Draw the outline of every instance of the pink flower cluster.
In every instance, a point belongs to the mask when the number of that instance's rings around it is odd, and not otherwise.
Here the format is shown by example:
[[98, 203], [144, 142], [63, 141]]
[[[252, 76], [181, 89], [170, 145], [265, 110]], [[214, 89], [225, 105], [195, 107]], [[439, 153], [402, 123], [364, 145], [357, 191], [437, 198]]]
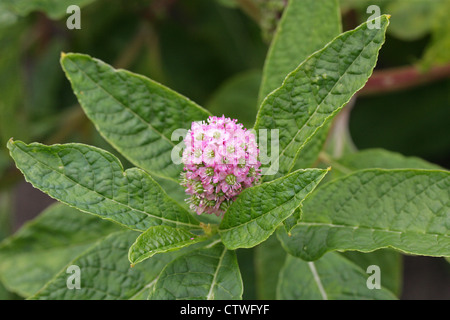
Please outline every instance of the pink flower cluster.
[[242, 191], [258, 182], [260, 175], [260, 163], [258, 159], [259, 151], [254, 134], [246, 129], [234, 119], [213, 116], [208, 118], [207, 122], [193, 122], [184, 140], [186, 147], [183, 152], [184, 173], [182, 173], [181, 184], [190, 196], [187, 200], [190, 204], [190, 208], [198, 214], [204, 213], [222, 215], [231, 203]]

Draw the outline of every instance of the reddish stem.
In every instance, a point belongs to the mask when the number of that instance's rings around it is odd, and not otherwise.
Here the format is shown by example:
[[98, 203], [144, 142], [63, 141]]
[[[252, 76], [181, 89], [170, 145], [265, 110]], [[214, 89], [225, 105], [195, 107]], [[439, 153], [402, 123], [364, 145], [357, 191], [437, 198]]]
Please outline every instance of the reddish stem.
[[427, 83], [450, 77], [450, 65], [440, 66], [434, 67], [425, 72], [419, 71], [421, 70], [414, 66], [401, 67], [377, 71], [374, 71], [373, 75], [371, 76], [363, 89], [359, 93], [360, 96], [371, 95], [401, 90], [418, 86]]

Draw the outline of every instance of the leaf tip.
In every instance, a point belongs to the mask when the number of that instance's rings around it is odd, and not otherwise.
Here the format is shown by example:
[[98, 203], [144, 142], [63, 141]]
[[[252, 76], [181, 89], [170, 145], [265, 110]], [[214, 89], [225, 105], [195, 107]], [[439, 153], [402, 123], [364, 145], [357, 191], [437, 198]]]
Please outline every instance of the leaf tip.
[[7, 147], [10, 151], [12, 149], [10, 148], [14, 145], [15, 141], [14, 143], [14, 139], [12, 136], [8, 141], [7, 143]]

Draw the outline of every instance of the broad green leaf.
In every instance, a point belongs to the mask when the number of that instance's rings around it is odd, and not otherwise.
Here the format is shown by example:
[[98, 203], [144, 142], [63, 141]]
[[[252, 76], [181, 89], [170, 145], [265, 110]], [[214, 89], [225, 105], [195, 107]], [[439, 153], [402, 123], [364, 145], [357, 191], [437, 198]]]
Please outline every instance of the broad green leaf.
[[[325, 178], [331, 180], [358, 170], [373, 168], [394, 169], [408, 168], [413, 169], [441, 169], [440, 167], [416, 157], [407, 157], [399, 153], [381, 149], [367, 149], [345, 155], [338, 159], [334, 159], [323, 153], [322, 154], [322, 160], [327, 159], [326, 164], [333, 166], [331, 171]], [[367, 253], [363, 253], [355, 251], [350, 251], [343, 253], [346, 257], [357, 264], [365, 270], [370, 265], [379, 265], [383, 271], [383, 275], [381, 279], [382, 284], [399, 297], [402, 284], [402, 257], [400, 253], [392, 250], [382, 249]]]
[[257, 298], [261, 300], [276, 300], [276, 289], [278, 281], [278, 276], [286, 258], [286, 253], [275, 235], [273, 235], [255, 248], [255, 263], [256, 284]]
[[354, 153], [348, 154], [338, 159], [334, 159], [325, 154], [323, 154], [326, 159], [326, 164], [333, 166], [330, 175], [335, 178], [358, 170], [372, 168], [395, 169], [443, 169], [437, 165], [436, 165], [417, 157], [405, 156], [399, 153], [381, 149], [366, 149]]
[[0, 28], [7, 27], [9, 27], [16, 23], [18, 19], [18, 16], [11, 11], [10, 9], [4, 2], [0, 1]]
[[370, 275], [356, 265], [337, 253], [328, 253], [319, 260], [312, 262], [307, 262], [295, 257], [288, 255], [280, 275], [277, 291], [277, 298], [285, 300], [373, 300], [388, 300], [395, 299], [394, 295], [383, 287], [380, 289], [369, 289], [367, 285], [367, 280]]
[[58, 200], [82, 211], [93, 214], [101, 218], [113, 221], [134, 230], [145, 231], [151, 226], [160, 225], [179, 226], [187, 228], [198, 228], [198, 222], [183, 208], [166, 194], [160, 186], [144, 171], [137, 168], [132, 168], [125, 171], [117, 158], [112, 154], [101, 149], [81, 144], [71, 144], [47, 146], [35, 143], [28, 145], [20, 141], [10, 141], [8, 145], [11, 155], [29, 183]]
[[219, 241], [211, 246], [208, 246], [189, 253], [178, 258], [166, 266], [157, 279], [149, 298], [152, 300], [219, 300], [232, 300], [241, 299], [243, 291], [242, 281], [237, 261], [235, 252], [227, 250]]
[[82, 7], [94, 1], [95, 0], [28, 0], [0, 0], [0, 5], [4, 5], [8, 10], [15, 14], [20, 16], [24, 16], [34, 11], [42, 11], [46, 13], [50, 18], [55, 19], [63, 18], [66, 14], [67, 8], [71, 5], [76, 5]]
[[159, 253], [174, 251], [207, 239], [205, 237], [196, 235], [186, 230], [161, 225], [157, 226], [151, 227], [137, 238], [134, 244], [129, 248], [128, 258], [132, 265], [133, 266]]
[[403, 283], [403, 255], [396, 251], [389, 249], [382, 249], [367, 253], [355, 251], [347, 251], [342, 253], [343, 256], [361, 268], [362, 270], [367, 271], [368, 267], [374, 265], [378, 266], [381, 271], [381, 285], [393, 293], [398, 297], [400, 296]]
[[314, 189], [327, 173], [326, 169], [306, 169], [296, 171], [284, 177], [244, 190], [228, 209], [224, 216], [219, 228], [219, 232], [223, 242], [228, 249], [249, 248], [254, 246], [267, 239], [284, 220], [291, 215], [296, 208], [300, 206], [302, 202]]
[[303, 204], [301, 221], [291, 231], [291, 237], [282, 230], [277, 234], [288, 252], [305, 260], [314, 260], [320, 258], [326, 252], [336, 250], [353, 250], [368, 252], [382, 248], [390, 247], [406, 253], [433, 256], [450, 256], [450, 172], [437, 170], [399, 169], [369, 169], [356, 172], [330, 182], [314, 192]]
[[7, 237], [12, 233], [12, 228], [13, 208], [13, 192], [7, 191], [0, 191], [0, 241]]
[[[394, 169], [404, 169], [408, 168], [415, 169], [443, 169], [438, 166], [416, 157], [407, 157], [395, 152], [382, 149], [367, 149], [348, 154], [338, 159], [335, 159], [324, 152], [321, 153], [321, 160], [327, 165], [331, 166], [332, 168], [331, 172], [326, 176], [325, 180], [332, 180], [358, 170], [373, 168]], [[287, 233], [297, 224], [301, 217], [301, 211], [298, 207], [294, 213], [294, 214], [284, 221], [284, 223]]]
[[210, 114], [192, 101], [154, 81], [142, 76], [123, 70], [117, 70], [101, 61], [82, 54], [63, 54], [61, 58], [61, 64], [84, 111], [105, 139], [132, 163], [154, 175], [177, 180], [182, 169], [181, 164], [175, 164], [171, 157], [174, 147], [179, 144], [178, 140], [172, 142], [172, 135], [176, 129], [189, 129], [193, 121], [205, 120]]
[[[309, 57], [296, 69], [288, 75], [281, 86], [270, 94], [263, 102], [258, 114], [255, 125], [256, 132], [260, 129], [279, 129], [279, 153], [267, 169], [269, 172], [276, 170], [275, 177], [289, 173], [292, 169], [302, 149], [311, 137], [335, 115], [365, 83], [370, 76], [376, 63], [379, 51], [384, 41], [386, 29], [389, 23], [388, 17], [384, 15], [376, 19], [380, 24], [380, 29], [369, 29], [367, 22], [355, 29], [342, 34], [336, 38], [322, 49]], [[271, 155], [270, 143], [268, 148]]]
[[330, 41], [341, 33], [341, 26], [339, 6], [337, 0], [306, 0], [300, 1], [290, 0], [284, 11], [269, 49], [265, 62], [263, 70], [263, 76], [259, 93], [259, 105], [266, 96], [274, 90], [281, 86], [285, 77], [310, 55], [323, 47]]
[[[128, 249], [139, 233], [129, 230], [114, 233], [92, 246], [67, 264], [59, 273], [30, 299], [37, 300], [119, 300], [143, 298], [143, 294], [148, 292], [152, 287], [157, 276], [168, 262], [173, 260], [178, 252], [162, 254], [147, 260], [133, 268], [130, 267], [127, 257]], [[80, 289], [69, 289], [67, 284], [70, 280], [71, 273], [67, 273], [67, 268], [73, 265], [78, 266], [80, 271]]]
[[[337, 0], [317, 0], [295, 1], [290, 0], [285, 9], [270, 47], [265, 62], [263, 72], [263, 76], [260, 88], [258, 105], [260, 104], [266, 96], [274, 90], [281, 86], [285, 77], [310, 55], [323, 47], [330, 41], [342, 32], [339, 5]], [[295, 169], [310, 167], [316, 160], [320, 151], [325, 143], [329, 128], [329, 124], [319, 129], [315, 135], [304, 147], [301, 154], [296, 162]]]
[[109, 222], [103, 221], [62, 204], [53, 204], [34, 220], [25, 224], [17, 233], [0, 243], [0, 279], [9, 290], [27, 298], [42, 287], [69, 262], [100, 239], [114, 232], [121, 230], [119, 226]]

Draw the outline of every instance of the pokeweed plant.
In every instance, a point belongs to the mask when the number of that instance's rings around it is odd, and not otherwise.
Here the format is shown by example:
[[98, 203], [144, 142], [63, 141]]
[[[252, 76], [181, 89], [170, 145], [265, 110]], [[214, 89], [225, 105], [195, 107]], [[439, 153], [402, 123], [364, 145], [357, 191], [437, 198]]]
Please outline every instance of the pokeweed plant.
[[[274, 37], [264, 67], [259, 99], [260, 106], [253, 130], [247, 130], [236, 121], [221, 115], [214, 116], [191, 100], [152, 80], [125, 70], [117, 70], [102, 61], [77, 53], [61, 54], [61, 64], [84, 111], [105, 139], [136, 167], [125, 170], [116, 156], [102, 149], [82, 144], [47, 145], [10, 140], [8, 146], [11, 156], [29, 183], [63, 203], [54, 205], [0, 246], [0, 273], [5, 286], [30, 299], [241, 299], [244, 287], [235, 250], [256, 247], [258, 297], [263, 298], [296, 299], [394, 299], [398, 293], [398, 274], [394, 265], [399, 253], [450, 257], [450, 172], [416, 158], [408, 158], [382, 150], [355, 152], [338, 159], [330, 159], [331, 168], [309, 168], [318, 159], [332, 120], [369, 78], [376, 64], [389, 22], [389, 16], [383, 15], [342, 34], [337, 1], [289, 1]], [[386, 274], [380, 289], [370, 291], [362, 261], [378, 263]], [[263, 130], [278, 132], [277, 144], [268, 143], [266, 153], [271, 155], [269, 163], [260, 163], [261, 134]], [[83, 280], [78, 290], [68, 290], [66, 267], [74, 265], [80, 268]], [[189, 198], [187, 203], [177, 201], [181, 195]], [[174, 134], [179, 128], [186, 133], [182, 136]], [[181, 136], [185, 145], [183, 150], [178, 143]], [[26, 270], [32, 272], [26, 276], [19, 276]]]

